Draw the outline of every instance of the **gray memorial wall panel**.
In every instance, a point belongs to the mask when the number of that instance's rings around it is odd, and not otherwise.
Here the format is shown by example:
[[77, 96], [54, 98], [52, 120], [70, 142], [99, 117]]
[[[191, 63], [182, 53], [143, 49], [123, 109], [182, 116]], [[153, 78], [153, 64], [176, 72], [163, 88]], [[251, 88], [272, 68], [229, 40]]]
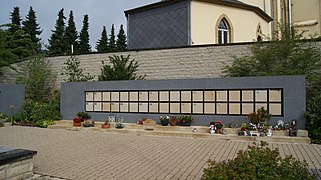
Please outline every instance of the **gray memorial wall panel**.
[[0, 113], [3, 113], [7, 115], [12, 115], [20, 111], [22, 107], [23, 103], [23, 102], [25, 99], [25, 89], [24, 85], [12, 84], [0, 84]]
[[276, 77], [217, 78], [205, 79], [163, 80], [121, 81], [97, 82], [71, 83], [62, 83], [61, 90], [61, 111], [63, 119], [73, 119], [75, 114], [80, 111], [85, 111], [90, 113], [94, 120], [102, 121], [111, 113], [124, 117], [125, 122], [135, 122], [143, 117], [148, 117], [157, 120], [160, 115], [178, 116], [184, 114], [191, 114], [195, 119], [192, 125], [208, 125], [210, 121], [221, 120], [225, 123], [229, 123], [233, 121], [237, 121], [239, 125], [246, 120], [246, 115], [262, 107], [266, 108], [273, 116], [269, 124], [274, 124], [280, 119], [286, 122], [296, 119], [300, 128], [305, 128], [305, 121], [302, 115], [306, 108], [305, 85], [305, 76], [278, 76]]

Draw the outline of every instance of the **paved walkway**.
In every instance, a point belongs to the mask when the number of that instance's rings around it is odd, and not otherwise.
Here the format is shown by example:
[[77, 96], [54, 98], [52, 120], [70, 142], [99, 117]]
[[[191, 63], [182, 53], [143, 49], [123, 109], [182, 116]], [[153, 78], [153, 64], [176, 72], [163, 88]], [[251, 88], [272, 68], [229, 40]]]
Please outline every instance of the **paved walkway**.
[[[34, 160], [34, 169], [35, 173], [56, 177], [68, 179], [86, 180], [95, 179], [169, 179], [200, 179], [203, 173], [202, 171], [208, 159], [212, 159], [219, 161], [234, 158], [239, 149], [246, 149], [252, 142], [244, 141], [232, 141], [204, 139], [179, 138], [175, 137], [164, 137], [137, 135], [127, 135], [88, 131], [71, 131], [56, 129], [45, 129], [25, 127], [4, 127], [0, 129], [0, 146], [8, 146], [29, 149], [39, 151]], [[321, 145], [274, 143], [269, 143], [270, 148], [279, 148], [281, 155], [290, 154], [302, 160], [306, 160], [310, 168], [321, 176]]]

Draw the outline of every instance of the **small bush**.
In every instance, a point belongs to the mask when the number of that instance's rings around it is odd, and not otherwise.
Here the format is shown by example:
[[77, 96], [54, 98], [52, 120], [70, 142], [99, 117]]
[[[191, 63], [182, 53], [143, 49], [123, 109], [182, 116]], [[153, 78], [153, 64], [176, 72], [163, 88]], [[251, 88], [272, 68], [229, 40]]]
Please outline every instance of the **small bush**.
[[272, 150], [268, 148], [266, 142], [261, 142], [260, 146], [255, 144], [251, 146], [245, 151], [239, 151], [237, 156], [234, 160], [230, 160], [218, 163], [214, 161], [209, 161], [208, 163], [209, 167], [203, 169], [204, 173], [202, 179], [205, 180], [213, 180], [218, 179], [222, 180], [229, 179], [258, 179], [265, 180], [263, 179], [286, 180], [300, 179], [309, 180], [316, 179], [316, 177], [309, 174], [306, 162], [301, 162], [297, 160], [291, 156], [286, 156], [283, 160], [280, 156], [278, 149]]
[[321, 95], [318, 96], [313, 98], [309, 101], [307, 105], [307, 110], [304, 115], [305, 119], [306, 117], [307, 125], [307, 130], [309, 131], [309, 135], [310, 135], [314, 142], [321, 143]]
[[59, 105], [58, 105], [53, 101], [43, 103], [30, 100], [26, 100], [21, 111], [15, 115], [11, 117], [10, 118], [10, 119], [13, 125], [17, 125], [36, 126], [45, 128], [49, 125], [51, 125], [55, 122], [53, 121], [56, 120], [60, 119]]

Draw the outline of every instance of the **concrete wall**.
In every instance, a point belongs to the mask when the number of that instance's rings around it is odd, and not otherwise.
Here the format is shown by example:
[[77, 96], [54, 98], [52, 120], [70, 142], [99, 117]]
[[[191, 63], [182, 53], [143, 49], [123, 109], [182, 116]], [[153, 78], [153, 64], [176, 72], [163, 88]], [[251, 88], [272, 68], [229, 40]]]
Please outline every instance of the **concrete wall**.
[[[14, 114], [21, 110], [23, 103], [23, 102], [25, 99], [25, 88], [23, 85], [11, 84], [0, 84], [0, 113], [3, 113], [7, 115], [12, 115], [12, 113]], [[12, 105], [15, 107], [12, 109], [10, 109], [11, 104]]]
[[[73, 119], [76, 113], [80, 111], [85, 111], [85, 91], [126, 91], [169, 90], [187, 90], [228, 89], [260, 89], [279, 88], [283, 89], [283, 115], [272, 118], [269, 124], [276, 124], [277, 121], [281, 119], [288, 123], [293, 119], [298, 119], [298, 125], [301, 129], [305, 127], [305, 121], [302, 115], [306, 108], [305, 76], [284, 76], [282, 77], [259, 77], [237, 78], [221, 78], [199, 79], [169, 80], [121, 81], [99, 82], [69, 83], [62, 83], [61, 88], [61, 113], [63, 119]], [[245, 120], [245, 116], [217, 115], [193, 115], [195, 120], [192, 124], [197, 125], [207, 125], [212, 121], [220, 119], [225, 123], [229, 123], [235, 120], [237, 121], [239, 125]], [[161, 114], [128, 113], [120, 113], [119, 115], [125, 118], [125, 122], [135, 122], [143, 117], [148, 117], [157, 120]], [[90, 112], [94, 120], [102, 121], [107, 117], [109, 113], [97, 112]], [[170, 114], [175, 115], [179, 116], [179, 114]]]
[[[101, 73], [102, 61], [108, 61], [108, 57], [114, 55], [126, 55], [130, 54], [132, 58], [138, 61], [139, 65], [139, 74], [141, 75], [146, 74], [146, 79], [152, 80], [159, 79], [176, 79], [199, 78], [207, 78], [220, 77], [223, 67], [228, 64], [233, 60], [233, 56], [243, 56], [251, 54], [250, 48], [251, 44], [232, 44], [221, 46], [216, 45], [204, 46], [197, 46], [181, 48], [164, 49], [129, 51], [114, 53], [96, 53], [85, 55], [81, 55], [77, 56], [81, 62], [81, 66], [86, 69], [84, 73], [89, 73], [97, 76]], [[70, 56], [58, 56], [56, 57], [47, 57], [46, 59], [50, 61], [54, 70], [57, 75], [55, 88], [59, 88], [61, 83], [65, 77], [60, 75], [63, 64]], [[10, 83], [14, 83], [17, 76], [16, 72], [7, 67], [1, 69], [4, 75], [0, 77], [0, 82]]]

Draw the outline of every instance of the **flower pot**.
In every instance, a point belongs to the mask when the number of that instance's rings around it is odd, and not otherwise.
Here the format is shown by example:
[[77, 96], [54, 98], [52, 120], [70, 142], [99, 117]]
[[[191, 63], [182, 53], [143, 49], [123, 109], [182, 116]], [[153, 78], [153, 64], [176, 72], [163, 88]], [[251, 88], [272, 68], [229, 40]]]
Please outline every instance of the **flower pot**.
[[222, 130], [221, 129], [217, 129], [216, 132], [217, 134], [221, 134], [222, 132]]
[[105, 129], [110, 128], [110, 124], [103, 124], [101, 125], [103, 129]]
[[176, 121], [170, 121], [170, 126], [176, 126]]
[[180, 122], [180, 126], [190, 126], [191, 124], [191, 122], [184, 121], [186, 122]]
[[168, 126], [169, 122], [169, 120], [167, 119], [163, 120], [161, 120], [162, 127], [163, 126]]
[[74, 126], [78, 127], [82, 125], [81, 122], [77, 123], [78, 122], [74, 122], [73, 125]]
[[215, 130], [210, 130], [210, 134], [214, 134], [215, 132]]

